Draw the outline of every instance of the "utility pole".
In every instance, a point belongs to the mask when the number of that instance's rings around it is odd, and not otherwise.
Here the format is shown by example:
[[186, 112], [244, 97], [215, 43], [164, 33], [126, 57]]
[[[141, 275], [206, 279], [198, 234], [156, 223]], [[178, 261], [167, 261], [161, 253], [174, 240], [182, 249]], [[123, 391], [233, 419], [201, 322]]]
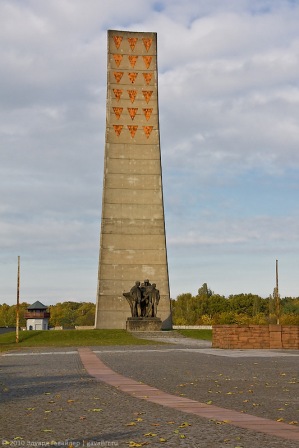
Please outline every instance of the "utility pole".
[[277, 323], [279, 326], [280, 320], [280, 301], [278, 283], [278, 260], [276, 260], [276, 280], [275, 297], [275, 311]]
[[20, 284], [20, 256], [18, 256], [18, 266], [17, 285], [17, 296], [16, 315], [16, 343], [19, 343], [19, 302]]

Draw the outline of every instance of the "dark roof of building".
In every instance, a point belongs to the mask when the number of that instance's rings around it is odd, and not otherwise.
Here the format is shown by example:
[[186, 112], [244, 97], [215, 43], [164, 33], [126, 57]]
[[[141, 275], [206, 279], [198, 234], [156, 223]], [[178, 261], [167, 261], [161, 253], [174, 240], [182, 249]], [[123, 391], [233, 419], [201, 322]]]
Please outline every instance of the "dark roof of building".
[[30, 310], [44, 310], [48, 308], [48, 307], [42, 304], [41, 302], [37, 301], [36, 302], [29, 306], [28, 307], [27, 309]]

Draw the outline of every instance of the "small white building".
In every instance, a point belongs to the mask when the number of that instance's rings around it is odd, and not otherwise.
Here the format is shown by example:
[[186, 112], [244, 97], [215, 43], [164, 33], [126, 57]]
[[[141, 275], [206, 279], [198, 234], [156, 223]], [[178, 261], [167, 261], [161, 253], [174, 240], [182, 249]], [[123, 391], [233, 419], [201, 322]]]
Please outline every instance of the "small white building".
[[49, 328], [49, 322], [50, 314], [47, 310], [47, 306], [43, 305], [41, 302], [37, 301], [35, 303], [31, 305], [27, 308], [27, 312], [25, 313], [26, 323], [26, 329], [29, 330], [48, 330]]

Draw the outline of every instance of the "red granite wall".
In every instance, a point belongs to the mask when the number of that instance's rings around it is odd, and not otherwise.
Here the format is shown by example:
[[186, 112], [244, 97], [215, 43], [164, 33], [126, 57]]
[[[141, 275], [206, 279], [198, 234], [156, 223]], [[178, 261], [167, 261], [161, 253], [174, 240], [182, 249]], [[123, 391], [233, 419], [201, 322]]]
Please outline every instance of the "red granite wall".
[[299, 326], [275, 325], [213, 325], [212, 348], [233, 349], [299, 349]]

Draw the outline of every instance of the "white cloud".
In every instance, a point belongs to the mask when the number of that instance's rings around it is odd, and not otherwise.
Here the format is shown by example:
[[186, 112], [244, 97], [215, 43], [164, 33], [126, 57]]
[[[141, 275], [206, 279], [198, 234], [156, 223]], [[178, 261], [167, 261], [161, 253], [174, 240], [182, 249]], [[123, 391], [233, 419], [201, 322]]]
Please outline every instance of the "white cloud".
[[[296, 247], [298, 236], [296, 224], [299, 157], [299, 126], [297, 122], [299, 103], [299, 34], [298, 30], [299, 8], [295, 3], [282, 0], [163, 0], [129, 0], [125, 3], [117, 0], [52, 0], [48, 3], [37, 0], [3, 0], [0, 5], [1, 26], [0, 31], [1, 46], [0, 161], [1, 190], [0, 221], [1, 264], [11, 263], [19, 249], [24, 250], [29, 264], [37, 257], [53, 272], [48, 256], [56, 260], [64, 274], [56, 273], [58, 283], [66, 294], [73, 294], [64, 284], [66, 273], [62, 266], [77, 255], [89, 266], [97, 260], [103, 163], [106, 89], [106, 29], [128, 29], [158, 32], [160, 121], [167, 229], [170, 251], [188, 252], [191, 246], [210, 247], [230, 253], [243, 248], [245, 254], [266, 252], [273, 253], [277, 247], [286, 254]], [[195, 266], [203, 263], [200, 253], [190, 259]], [[170, 258], [175, 273], [185, 270]], [[12, 286], [0, 279], [6, 290], [11, 295]], [[287, 215], [277, 218], [276, 206]], [[279, 198], [276, 202], [271, 195], [271, 186]], [[180, 290], [186, 290], [183, 278]], [[212, 259], [208, 269], [213, 269]], [[280, 191], [276, 186], [278, 177]]]

